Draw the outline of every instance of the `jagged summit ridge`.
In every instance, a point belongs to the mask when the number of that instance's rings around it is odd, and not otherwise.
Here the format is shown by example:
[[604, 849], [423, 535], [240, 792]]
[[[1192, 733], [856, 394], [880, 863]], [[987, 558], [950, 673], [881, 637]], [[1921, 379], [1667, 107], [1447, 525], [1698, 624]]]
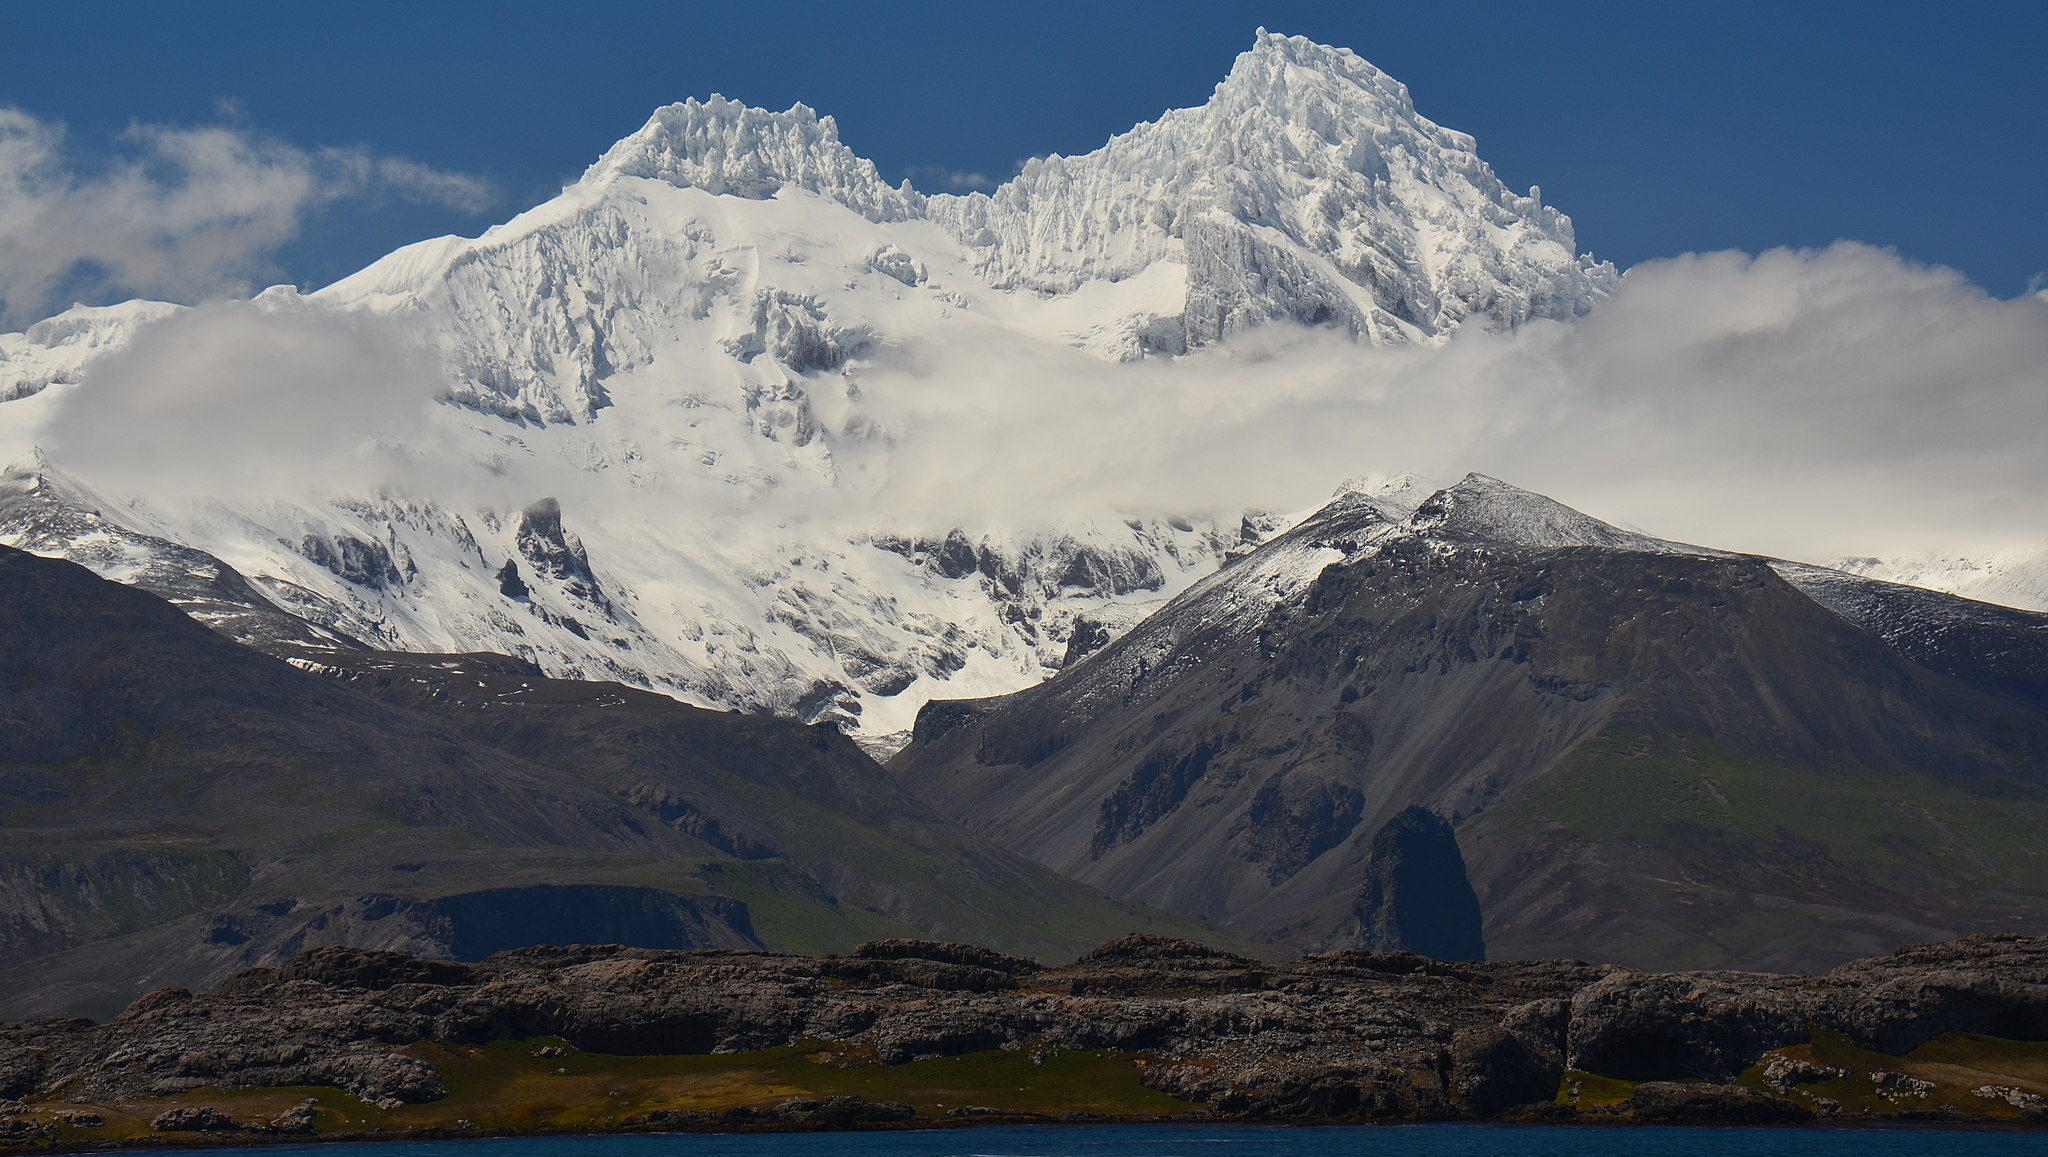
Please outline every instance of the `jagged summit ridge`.
[[1406, 88], [1353, 52], [1262, 31], [1203, 107], [1171, 111], [1082, 157], [1038, 159], [994, 193], [931, 198], [927, 211], [975, 251], [980, 271], [993, 284], [1064, 294], [1091, 280], [1122, 280], [1165, 262], [1185, 268], [1186, 304], [1179, 337], [1182, 348], [1204, 345], [1234, 331], [1274, 320], [1338, 325], [1375, 342], [1400, 343], [1440, 335], [1473, 317], [1494, 328], [1583, 314], [1616, 283], [1614, 267], [1578, 255], [1570, 220], [1538, 199], [1510, 192], [1478, 156], [1471, 136], [1438, 126], [1417, 113]]
[[1059, 296], [1091, 283], [1150, 278], [1179, 310], [1130, 315], [1120, 356], [1186, 352], [1272, 320], [1336, 326], [1371, 342], [1399, 344], [1441, 336], [1472, 318], [1491, 329], [1582, 315], [1616, 282], [1613, 266], [1578, 255], [1570, 219], [1536, 196], [1512, 193], [1477, 155], [1474, 138], [1421, 117], [1406, 87], [1353, 52], [1261, 30], [1205, 105], [1168, 112], [1079, 157], [1038, 157], [992, 193], [922, 196], [907, 183], [893, 188], [839, 139], [836, 122], [800, 104], [778, 114], [718, 96], [668, 105], [591, 167], [584, 185], [632, 176], [749, 199], [769, 199], [785, 188], [806, 189], [879, 223], [929, 218], [960, 241], [974, 270], [994, 288]]
[[754, 108], [714, 93], [707, 101], [690, 99], [658, 109], [642, 129], [614, 145], [584, 174], [584, 184], [597, 184], [617, 176], [640, 177], [719, 194], [765, 200], [787, 185], [805, 189], [840, 203], [875, 222], [898, 221], [922, 215], [925, 200], [907, 184], [893, 188], [883, 181], [873, 163], [860, 157], [840, 141], [836, 121], [800, 103], [781, 113]]

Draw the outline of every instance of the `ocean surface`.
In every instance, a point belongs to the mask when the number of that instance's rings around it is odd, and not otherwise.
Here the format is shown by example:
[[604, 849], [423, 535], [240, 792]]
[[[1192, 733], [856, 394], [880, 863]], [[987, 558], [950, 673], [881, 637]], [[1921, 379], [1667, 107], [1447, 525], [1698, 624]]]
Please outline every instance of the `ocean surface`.
[[1833, 1157], [1905, 1157], [1921, 1155], [2048, 1157], [2048, 1133], [1925, 1129], [1532, 1127], [1461, 1125], [1299, 1127], [1126, 1125], [993, 1127], [853, 1133], [559, 1137], [387, 1143], [374, 1142], [209, 1150], [265, 1157], [814, 1157], [1342, 1157], [1457, 1157], [1498, 1154], [1532, 1157], [1694, 1157], [1698, 1155]]

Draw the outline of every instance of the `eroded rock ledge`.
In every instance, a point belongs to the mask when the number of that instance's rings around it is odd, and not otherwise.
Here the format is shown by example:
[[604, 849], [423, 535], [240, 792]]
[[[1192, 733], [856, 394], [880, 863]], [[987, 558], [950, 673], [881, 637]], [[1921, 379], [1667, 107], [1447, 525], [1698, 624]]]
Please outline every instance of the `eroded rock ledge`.
[[[610, 946], [520, 949], [469, 965], [342, 948], [318, 948], [277, 969], [248, 969], [205, 996], [171, 988], [146, 995], [110, 1023], [55, 1019], [0, 1027], [0, 1101], [15, 1100], [17, 1118], [38, 1106], [135, 1104], [202, 1091], [328, 1085], [390, 1107], [442, 1099], [448, 1088], [420, 1042], [473, 1046], [510, 1038], [558, 1038], [584, 1053], [635, 1055], [742, 1053], [803, 1043], [821, 1065], [880, 1066], [987, 1051], [1117, 1050], [1141, 1061], [1142, 1083], [1217, 1118], [1304, 1120], [1587, 1118], [1571, 1107], [1580, 1074], [1630, 1091], [1597, 1113], [1644, 1121], [1778, 1121], [1810, 1119], [1835, 1103], [1797, 1085], [1843, 1071], [1777, 1057], [1756, 1088], [1765, 1055], [1824, 1036], [1899, 1057], [1947, 1033], [2048, 1041], [2048, 938], [1990, 935], [1908, 948], [1812, 977], [1735, 973], [1650, 974], [1568, 961], [1445, 963], [1400, 953], [1325, 952], [1277, 966], [1158, 936], [1124, 936], [1065, 966], [1051, 967], [984, 949], [919, 941], [875, 941], [848, 957], [811, 958], [746, 952], [666, 952]], [[1999, 1097], [1978, 1094], [1987, 1111], [2033, 1113], [2040, 1092], [1998, 1083]], [[872, 1113], [839, 1106], [820, 1120], [883, 1123], [906, 1119], [907, 1106]], [[620, 1127], [689, 1124], [659, 1115], [619, 1121]]]

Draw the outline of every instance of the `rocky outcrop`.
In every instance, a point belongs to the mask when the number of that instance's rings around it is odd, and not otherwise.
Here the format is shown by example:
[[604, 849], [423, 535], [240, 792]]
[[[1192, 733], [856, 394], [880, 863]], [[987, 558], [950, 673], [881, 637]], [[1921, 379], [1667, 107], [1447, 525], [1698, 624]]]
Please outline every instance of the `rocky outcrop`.
[[[850, 359], [864, 351], [874, 338], [865, 328], [844, 328], [833, 323], [816, 297], [777, 290], [758, 291], [752, 310], [751, 329], [721, 344], [728, 354], [744, 364], [767, 353], [786, 369], [799, 375], [836, 371]], [[815, 431], [805, 401], [804, 423], [793, 443], [804, 446]], [[773, 438], [773, 427], [762, 432]]]
[[375, 590], [384, 590], [401, 586], [405, 579], [390, 549], [382, 543], [368, 542], [350, 535], [340, 535], [330, 539], [315, 535], [305, 535], [299, 551], [309, 560], [350, 584]]
[[1162, 746], [1151, 751], [1102, 803], [1092, 837], [1091, 854], [1098, 859], [1105, 851], [1131, 840], [1180, 804], [1196, 781], [1201, 778], [1224, 741], [1200, 741], [1184, 754]]
[[1413, 806], [1398, 814], [1374, 836], [1364, 882], [1356, 905], [1363, 947], [1382, 951], [1399, 950], [1448, 959], [1475, 960], [1485, 958], [1480, 905], [1470, 884], [1452, 825], [1439, 814]]
[[[1291, 775], [1270, 778], [1254, 797], [1233, 830], [1236, 849], [1247, 863], [1259, 865], [1270, 883], [1281, 884], [1329, 850], [1341, 845], [1361, 822], [1365, 795], [1349, 782], [1313, 776]], [[1428, 951], [1423, 945], [1390, 942], [1371, 946]], [[1476, 958], [1477, 954], [1438, 952], [1455, 958]]]
[[[813, 958], [730, 951], [686, 953], [606, 946], [525, 948], [468, 965], [344, 948], [314, 949], [280, 969], [248, 969], [208, 996], [171, 988], [145, 996], [112, 1022], [44, 1021], [0, 1027], [0, 1070], [10, 1094], [34, 1100], [61, 1088], [67, 1097], [107, 1105], [206, 1088], [336, 1085], [374, 1103], [419, 1103], [444, 1096], [441, 1074], [405, 1048], [425, 1039], [470, 1046], [507, 1038], [558, 1036], [579, 1050], [616, 1054], [743, 1052], [802, 1042], [847, 1064], [891, 1064], [991, 1050], [1117, 1050], [1144, 1056], [1143, 1083], [1225, 1117], [1279, 1120], [1467, 1119], [1570, 1112], [1552, 1104], [1568, 1069], [1638, 1082], [1609, 1114], [1642, 1121], [1761, 1123], [1808, 1119], [1813, 1111], [1765, 1081], [1732, 1082], [1771, 1052], [1827, 1032], [1896, 1055], [1947, 1032], [2048, 1040], [2048, 938], [1990, 935], [1911, 948], [1812, 977], [1725, 973], [1650, 975], [1568, 961], [1446, 963], [1404, 953], [1330, 951], [1278, 966], [1180, 940], [1133, 934], [1058, 968], [974, 947], [909, 940], [872, 942], [850, 956]], [[903, 1120], [903, 1107], [862, 1100], [790, 1102], [754, 1121], [691, 1119], [670, 1125], [767, 1124], [829, 1128]], [[161, 1129], [234, 1128], [186, 1114]]]
[[1800, 1123], [1813, 1119], [1812, 1110], [1747, 1088], [1671, 1082], [1648, 1082], [1639, 1085], [1624, 1105], [1633, 1119], [1646, 1123], [1694, 1125], [1755, 1124], [1759, 1125]]
[[[600, 586], [581, 541], [564, 530], [560, 503], [554, 497], [537, 500], [522, 512], [516, 531], [516, 539], [520, 553], [530, 562], [539, 577], [560, 582], [565, 593], [601, 609], [608, 609], [609, 602]], [[504, 585], [501, 571], [501, 590]]]
[[496, 576], [500, 593], [506, 597], [518, 601], [529, 600], [531, 592], [520, 575], [516, 560], [508, 558]]

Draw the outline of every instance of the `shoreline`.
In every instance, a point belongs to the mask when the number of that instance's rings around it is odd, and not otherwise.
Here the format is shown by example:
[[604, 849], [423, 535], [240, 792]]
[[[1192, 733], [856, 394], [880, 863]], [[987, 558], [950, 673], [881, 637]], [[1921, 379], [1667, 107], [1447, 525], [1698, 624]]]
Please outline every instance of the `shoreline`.
[[544, 1128], [520, 1131], [467, 1131], [436, 1128], [308, 1135], [228, 1133], [147, 1136], [74, 1144], [24, 1145], [0, 1143], [0, 1155], [110, 1152], [129, 1150], [208, 1151], [273, 1150], [282, 1148], [529, 1140], [682, 1137], [814, 1136], [879, 1133], [945, 1133], [1006, 1130], [1055, 1131], [1071, 1130], [1176, 1129], [1234, 1132], [1343, 1130], [1360, 1132], [1416, 1128], [1485, 1131], [1599, 1132], [1666, 1132], [1693, 1131], [1761, 1133], [2010, 1134], [2048, 1136], [2042, 1123], [1975, 1120], [1820, 1120], [1791, 1123], [1722, 1122], [1650, 1123], [1614, 1117], [1465, 1120], [1228, 1120], [1191, 1114], [1174, 1116], [1114, 1118], [1085, 1116], [1075, 1119], [1039, 1116], [941, 1120], [929, 1119], [846, 1127], [811, 1127], [794, 1124], [689, 1128], [629, 1126], [601, 1130]]

